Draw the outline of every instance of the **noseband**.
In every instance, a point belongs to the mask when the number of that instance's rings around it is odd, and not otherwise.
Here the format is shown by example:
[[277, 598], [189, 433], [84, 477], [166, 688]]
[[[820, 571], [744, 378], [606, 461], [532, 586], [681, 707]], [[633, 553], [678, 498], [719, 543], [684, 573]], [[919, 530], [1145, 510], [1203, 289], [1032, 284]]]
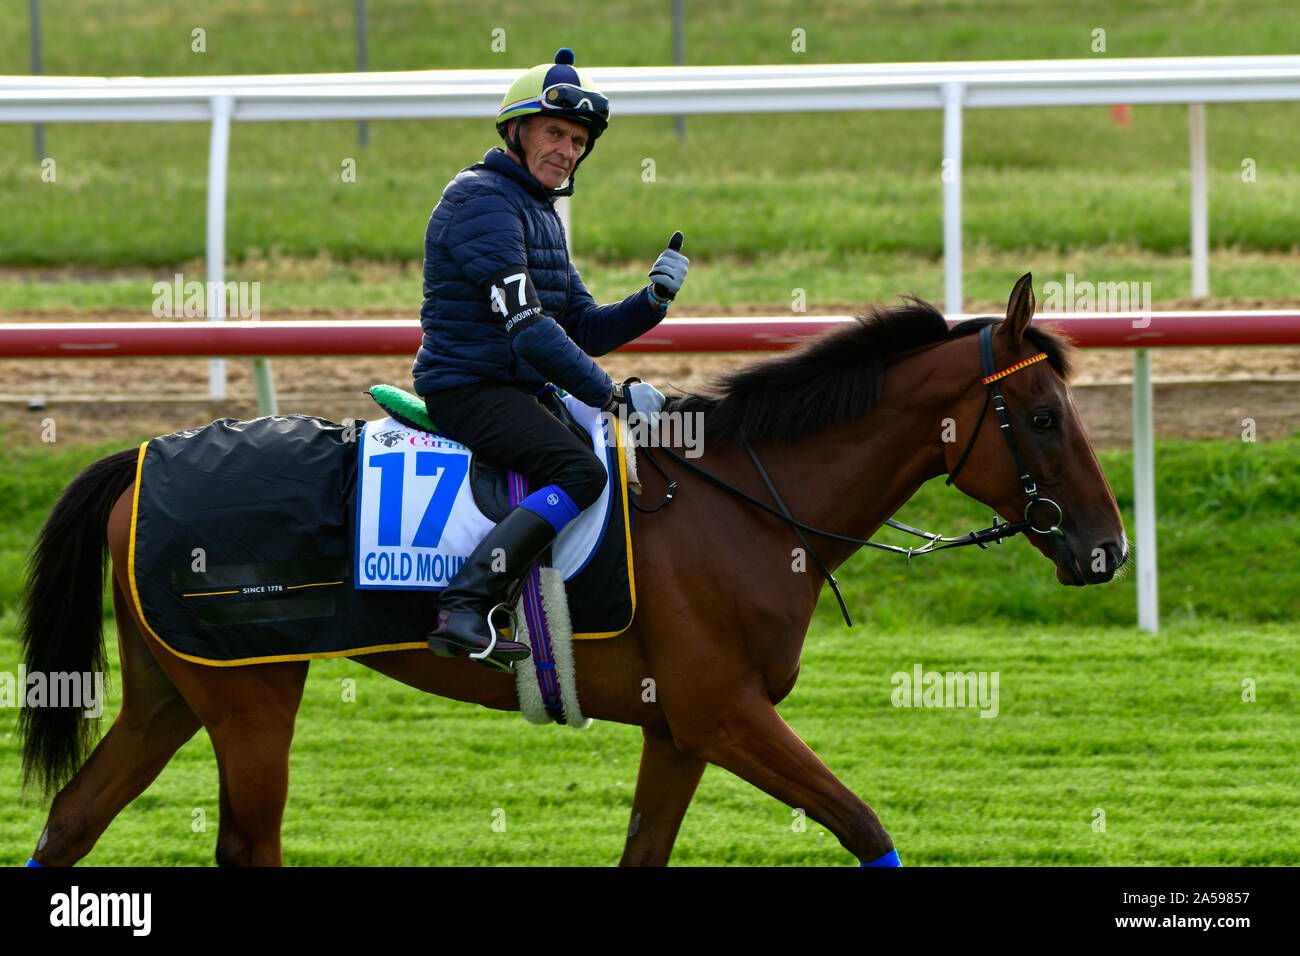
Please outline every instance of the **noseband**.
[[[1042, 352], [1000, 371], [995, 370], [992, 342], [992, 328], [990, 324], [979, 331], [985, 402], [974, 431], [946, 482], [950, 486], [968, 458], [991, 403], [997, 413], [1002, 431], [1014, 458], [1026, 495], [1030, 498], [1022, 521], [1006, 522], [994, 517], [995, 523], [991, 527], [951, 538], [920, 530], [890, 519], [884, 523], [895, 529], [927, 539], [927, 543], [917, 548], [903, 548], [838, 534], [811, 527], [793, 518], [744, 433], [740, 431], [741, 442], [778, 506], [774, 508], [707, 471], [667, 447], [660, 448], [679, 463], [705, 480], [764, 511], [782, 519], [790, 525], [832, 588], [848, 627], [852, 623], [835, 579], [806, 537], [805, 532], [832, 539], [902, 554], [910, 561], [913, 556], [950, 548], [975, 545], [984, 550], [990, 544], [1025, 531], [1064, 536], [1060, 524], [1063, 519], [1062, 509], [1055, 501], [1041, 496], [1029, 474], [1016, 440], [1000, 385], [1001, 380], [1013, 373], [1047, 358], [1047, 352]], [[677, 485], [655, 459], [648, 446], [641, 450], [668, 484], [664, 497], [657, 506], [650, 508], [631, 502], [636, 510], [646, 513], [658, 511], [673, 499]], [[1042, 529], [1028, 516], [1031, 509], [1040, 504], [1056, 509], [1056, 518]]]

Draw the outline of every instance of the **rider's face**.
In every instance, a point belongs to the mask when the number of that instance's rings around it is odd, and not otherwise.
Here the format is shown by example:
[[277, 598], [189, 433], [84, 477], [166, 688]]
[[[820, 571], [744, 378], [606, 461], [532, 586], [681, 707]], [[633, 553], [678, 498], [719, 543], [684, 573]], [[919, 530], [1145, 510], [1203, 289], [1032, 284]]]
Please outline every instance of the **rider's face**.
[[558, 117], [534, 116], [525, 126], [520, 138], [525, 152], [525, 166], [537, 180], [549, 189], [556, 189], [568, 178], [586, 146], [589, 134], [586, 128], [580, 124]]

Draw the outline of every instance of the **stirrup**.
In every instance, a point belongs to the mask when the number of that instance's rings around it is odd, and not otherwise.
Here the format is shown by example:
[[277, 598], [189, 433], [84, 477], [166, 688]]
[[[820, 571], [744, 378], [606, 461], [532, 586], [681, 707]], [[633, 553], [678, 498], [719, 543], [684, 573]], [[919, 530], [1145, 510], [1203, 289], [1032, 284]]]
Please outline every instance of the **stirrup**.
[[499, 634], [494, 622], [494, 616], [499, 611], [504, 611], [510, 619], [513, 632], [518, 633], [518, 621], [513, 609], [504, 602], [500, 602], [486, 612], [486, 618], [491, 636], [490, 644], [482, 651], [477, 653], [471, 652], [467, 656], [479, 662], [513, 674], [513, 662], [505, 662], [497, 660], [491, 656], [497, 645]]

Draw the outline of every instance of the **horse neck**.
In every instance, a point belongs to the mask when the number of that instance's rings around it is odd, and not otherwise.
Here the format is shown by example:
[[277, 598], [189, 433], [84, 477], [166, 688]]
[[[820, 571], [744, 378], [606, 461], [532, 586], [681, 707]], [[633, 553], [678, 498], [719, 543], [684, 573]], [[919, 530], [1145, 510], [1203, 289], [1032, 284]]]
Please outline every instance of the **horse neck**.
[[[969, 382], [940, 374], [931, 348], [889, 367], [877, 406], [861, 419], [826, 428], [794, 443], [762, 445], [755, 449], [794, 518], [804, 523], [837, 534], [866, 539], [904, 505], [924, 482], [946, 471], [941, 435], [943, 419]], [[808, 535], [811, 544], [831, 568], [836, 568], [860, 546], [815, 535]]]

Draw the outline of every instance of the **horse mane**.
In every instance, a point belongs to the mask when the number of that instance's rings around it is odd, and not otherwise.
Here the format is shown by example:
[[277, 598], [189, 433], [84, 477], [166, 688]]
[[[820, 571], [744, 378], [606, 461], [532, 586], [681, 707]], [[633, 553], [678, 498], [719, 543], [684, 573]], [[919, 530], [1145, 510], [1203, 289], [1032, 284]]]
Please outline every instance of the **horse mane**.
[[[710, 441], [728, 442], [742, 430], [751, 442], [789, 441], [845, 421], [856, 419], [871, 411], [880, 397], [885, 370], [913, 349], [978, 333], [984, 326], [1001, 322], [999, 318], [983, 317], [964, 321], [950, 329], [941, 313], [932, 305], [910, 295], [900, 305], [875, 305], [854, 316], [854, 321], [833, 328], [795, 349], [724, 374], [715, 379], [705, 395], [689, 394], [668, 399], [664, 410], [704, 414], [703, 424]], [[1048, 357], [1048, 361], [1063, 378], [1070, 379], [1074, 349], [1060, 335], [1030, 324], [1024, 336]]]

